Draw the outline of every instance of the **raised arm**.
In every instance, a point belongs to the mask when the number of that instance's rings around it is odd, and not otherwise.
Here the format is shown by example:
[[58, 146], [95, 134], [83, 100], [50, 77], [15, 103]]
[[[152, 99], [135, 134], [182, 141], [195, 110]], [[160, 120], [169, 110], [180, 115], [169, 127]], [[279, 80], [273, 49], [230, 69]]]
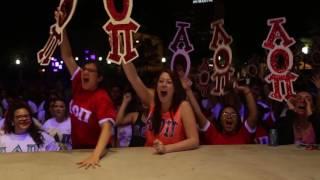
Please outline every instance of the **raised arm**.
[[[68, 70], [71, 75], [72, 76], [78, 67], [72, 54], [72, 50], [70, 44], [66, 30], [64, 28], [62, 36], [63, 37], [62, 42], [60, 45], [60, 50], [62, 58]], [[56, 12], [55, 10], [55, 17], [56, 21], [57, 21], [59, 17], [66, 18], [63, 16], [65, 16], [62, 12], [57, 10]]]
[[315, 107], [316, 113], [320, 113], [320, 74], [319, 72], [313, 75], [311, 81], [312, 79], [313, 84], [316, 86], [317, 90], [316, 102], [313, 103], [315, 103]]
[[208, 121], [208, 120], [204, 114], [203, 114], [199, 104], [196, 99], [190, 86], [188, 83], [188, 79], [181, 79], [182, 84], [186, 92], [189, 103], [190, 101], [191, 106], [194, 111], [196, 118], [196, 120], [198, 124], [200, 129], [202, 129]]
[[138, 75], [136, 69], [134, 65], [134, 64], [130, 63], [132, 62], [125, 64], [123, 62], [122, 66], [126, 75], [127, 78], [139, 97], [141, 99], [142, 103], [148, 106], [152, 103], [153, 99], [153, 92], [146, 87]]
[[248, 115], [247, 122], [251, 129], [256, 127], [257, 119], [257, 108], [255, 100], [253, 95], [249, 87], [245, 86], [241, 86], [237, 85], [236, 88], [243, 93], [246, 99], [246, 101], [248, 109]]
[[128, 113], [126, 116], [125, 113], [126, 109], [132, 98], [132, 97], [131, 93], [127, 92], [129, 93], [125, 93], [123, 97], [122, 103], [117, 113], [116, 120], [116, 125], [123, 125], [131, 123], [133, 123], [133, 114], [135, 113]]

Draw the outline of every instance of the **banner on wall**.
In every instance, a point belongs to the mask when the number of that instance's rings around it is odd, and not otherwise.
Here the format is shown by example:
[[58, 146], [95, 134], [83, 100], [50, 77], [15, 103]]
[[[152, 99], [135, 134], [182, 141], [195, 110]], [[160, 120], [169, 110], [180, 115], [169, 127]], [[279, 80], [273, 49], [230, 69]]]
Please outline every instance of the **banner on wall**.
[[211, 77], [212, 81], [213, 81], [213, 85], [212, 89], [210, 93], [213, 95], [217, 96], [221, 96], [225, 94], [224, 89], [224, 88], [229, 82], [234, 73], [234, 69], [232, 66], [232, 52], [230, 46], [233, 40], [231, 36], [227, 34], [227, 33], [224, 28], [224, 22], [223, 18], [211, 23], [211, 27], [213, 30], [213, 34], [212, 39], [208, 48], [214, 51], [213, 58], [213, 73]]
[[287, 22], [285, 17], [276, 18], [267, 20], [267, 24], [271, 27], [269, 33], [267, 37], [263, 42], [262, 47], [269, 50], [267, 58], [267, 66], [270, 72], [265, 78], [266, 82], [272, 84], [272, 92], [269, 93], [268, 97], [272, 99], [280, 102], [288, 100], [291, 96], [295, 94], [293, 87], [293, 83], [298, 77], [298, 75], [290, 71], [293, 66], [293, 56], [292, 51], [288, 48], [294, 44], [295, 44], [294, 38], [290, 37], [282, 25]]
[[65, 16], [63, 19], [61, 18], [58, 19], [55, 24], [51, 25], [49, 33], [50, 35], [44, 47], [39, 51], [38, 50], [37, 57], [38, 63], [40, 63], [40, 65], [45, 66], [49, 65], [52, 56], [54, 52], [58, 45], [60, 45], [63, 39], [62, 34], [63, 30], [67, 25], [71, 19], [74, 13], [77, 4], [77, 0], [60, 0], [59, 7], [58, 5], [58, 10], [62, 11]]
[[109, 41], [111, 49], [107, 56], [107, 60], [117, 64], [126, 63], [131, 62], [139, 56], [137, 50], [133, 46], [133, 33], [137, 32], [140, 26], [140, 25], [131, 18], [131, 14], [133, 6], [133, 0], [122, 0], [122, 8], [120, 12], [117, 9], [115, 5], [115, 0], [104, 0], [104, 6], [107, 13], [110, 19], [107, 22], [103, 27], [104, 31], [109, 35]]

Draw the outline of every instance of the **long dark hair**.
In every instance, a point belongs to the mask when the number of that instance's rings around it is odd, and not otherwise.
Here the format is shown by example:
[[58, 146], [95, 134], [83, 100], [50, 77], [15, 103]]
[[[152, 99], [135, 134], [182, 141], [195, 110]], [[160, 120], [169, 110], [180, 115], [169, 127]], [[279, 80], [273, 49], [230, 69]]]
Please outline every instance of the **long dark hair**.
[[226, 105], [224, 105], [224, 106], [220, 112], [218, 118], [217, 122], [216, 127], [219, 132], [223, 132], [224, 131], [221, 120], [222, 118], [223, 111], [227, 108], [231, 108], [235, 110], [235, 112], [237, 115], [237, 125], [235, 131], [236, 132], [238, 132], [240, 130], [241, 126], [241, 118], [239, 112], [239, 111], [235, 106], [228, 104]]
[[[172, 113], [175, 113], [177, 110], [182, 101], [186, 99], [186, 95], [185, 90], [184, 90], [178, 75], [170, 70], [166, 69], [162, 71], [161, 72], [157, 79], [156, 83], [156, 87], [162, 73], [168, 73], [173, 83], [174, 91], [169, 111], [172, 119]], [[163, 126], [163, 122], [161, 110], [162, 110], [162, 106], [159, 98], [157, 90], [155, 90], [154, 99], [155, 106], [154, 107], [152, 122], [152, 130], [154, 134], [155, 135], [159, 134]]]
[[28, 127], [27, 132], [32, 138], [37, 145], [39, 147], [43, 145], [44, 143], [44, 139], [42, 135], [41, 136], [41, 131], [34, 123], [32, 119], [32, 112], [30, 108], [25, 102], [21, 101], [16, 101], [11, 104], [10, 105], [6, 115], [3, 129], [5, 134], [14, 133], [15, 133], [14, 119], [14, 115], [17, 110], [20, 109], [26, 109], [28, 112], [31, 119], [31, 124], [29, 128]]

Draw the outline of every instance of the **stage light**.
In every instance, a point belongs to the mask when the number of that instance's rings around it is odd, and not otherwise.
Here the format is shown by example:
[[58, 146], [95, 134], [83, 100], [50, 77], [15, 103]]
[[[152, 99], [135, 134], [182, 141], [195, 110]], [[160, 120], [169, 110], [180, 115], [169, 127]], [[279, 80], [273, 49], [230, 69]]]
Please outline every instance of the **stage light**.
[[91, 56], [90, 54], [90, 59], [92, 60], [96, 60], [96, 55], [92, 54]]
[[15, 62], [16, 65], [20, 65], [21, 64], [21, 60], [20, 59], [16, 59]]
[[304, 54], [308, 54], [309, 52], [309, 48], [306, 44], [302, 49], [302, 51]]
[[166, 58], [164, 57], [162, 57], [161, 60], [162, 63], [166, 63]]

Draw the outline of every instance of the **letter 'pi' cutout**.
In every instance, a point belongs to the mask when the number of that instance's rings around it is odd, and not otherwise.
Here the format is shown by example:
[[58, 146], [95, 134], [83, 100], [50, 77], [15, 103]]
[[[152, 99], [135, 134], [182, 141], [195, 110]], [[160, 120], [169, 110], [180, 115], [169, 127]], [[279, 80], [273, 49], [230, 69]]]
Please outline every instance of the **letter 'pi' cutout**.
[[77, 0], [60, 0], [60, 3], [58, 9], [63, 12], [64, 15], [66, 16], [64, 20], [60, 18], [58, 20], [55, 24], [51, 25], [49, 33], [50, 34], [49, 38], [44, 47], [39, 52], [38, 50], [37, 57], [38, 63], [40, 63], [40, 65], [45, 66], [49, 65], [52, 56], [57, 46], [60, 45], [63, 39], [62, 34], [63, 30], [69, 22], [71, 19], [74, 13], [77, 4]]
[[[179, 75], [186, 78], [188, 76], [190, 69], [191, 63], [189, 53], [193, 51], [194, 49], [193, 45], [190, 42], [187, 31], [190, 27], [190, 23], [178, 21], [176, 21], [177, 32], [176, 33], [174, 38], [170, 44], [169, 45], [169, 49], [174, 53], [172, 57], [170, 67], [172, 71], [176, 71]], [[177, 66], [177, 64], [181, 65], [182, 66]], [[178, 61], [183, 61], [181, 62], [176, 62]], [[185, 65], [183, 68], [183, 64]]]
[[[104, 6], [107, 13], [110, 18], [107, 22], [103, 27], [104, 31], [109, 35], [109, 41], [111, 49], [107, 56], [107, 60], [117, 64], [126, 63], [130, 62], [137, 58], [138, 54], [137, 50], [133, 46], [133, 33], [137, 32], [140, 26], [140, 25], [131, 18], [131, 14], [133, 6], [133, 0], [122, 0], [122, 11], [118, 12], [115, 5], [115, 0], [104, 0]], [[123, 44], [123, 50], [121, 45]]]
[[289, 36], [282, 25], [286, 22], [285, 16], [280, 18], [269, 19], [267, 22], [268, 26], [271, 26], [267, 39], [263, 42], [262, 47], [269, 50], [267, 58], [267, 64], [268, 68], [271, 73], [266, 76], [265, 79], [268, 83], [272, 83], [273, 91], [269, 93], [268, 97], [272, 99], [280, 102], [285, 101], [295, 94], [293, 87], [293, 82], [298, 78], [297, 74], [290, 72], [293, 65], [293, 58], [292, 51], [288, 48], [295, 43], [295, 40]]
[[226, 85], [231, 79], [234, 73], [234, 69], [232, 66], [232, 52], [230, 46], [233, 40], [231, 36], [227, 34], [227, 33], [224, 29], [223, 24], [224, 26], [224, 21], [225, 20], [221, 19], [211, 23], [211, 27], [213, 30], [213, 34], [212, 39], [208, 48], [214, 51], [213, 59], [214, 71], [214, 72], [211, 77], [211, 78], [214, 83], [211, 92], [212, 95], [221, 96], [225, 94], [224, 89]]

